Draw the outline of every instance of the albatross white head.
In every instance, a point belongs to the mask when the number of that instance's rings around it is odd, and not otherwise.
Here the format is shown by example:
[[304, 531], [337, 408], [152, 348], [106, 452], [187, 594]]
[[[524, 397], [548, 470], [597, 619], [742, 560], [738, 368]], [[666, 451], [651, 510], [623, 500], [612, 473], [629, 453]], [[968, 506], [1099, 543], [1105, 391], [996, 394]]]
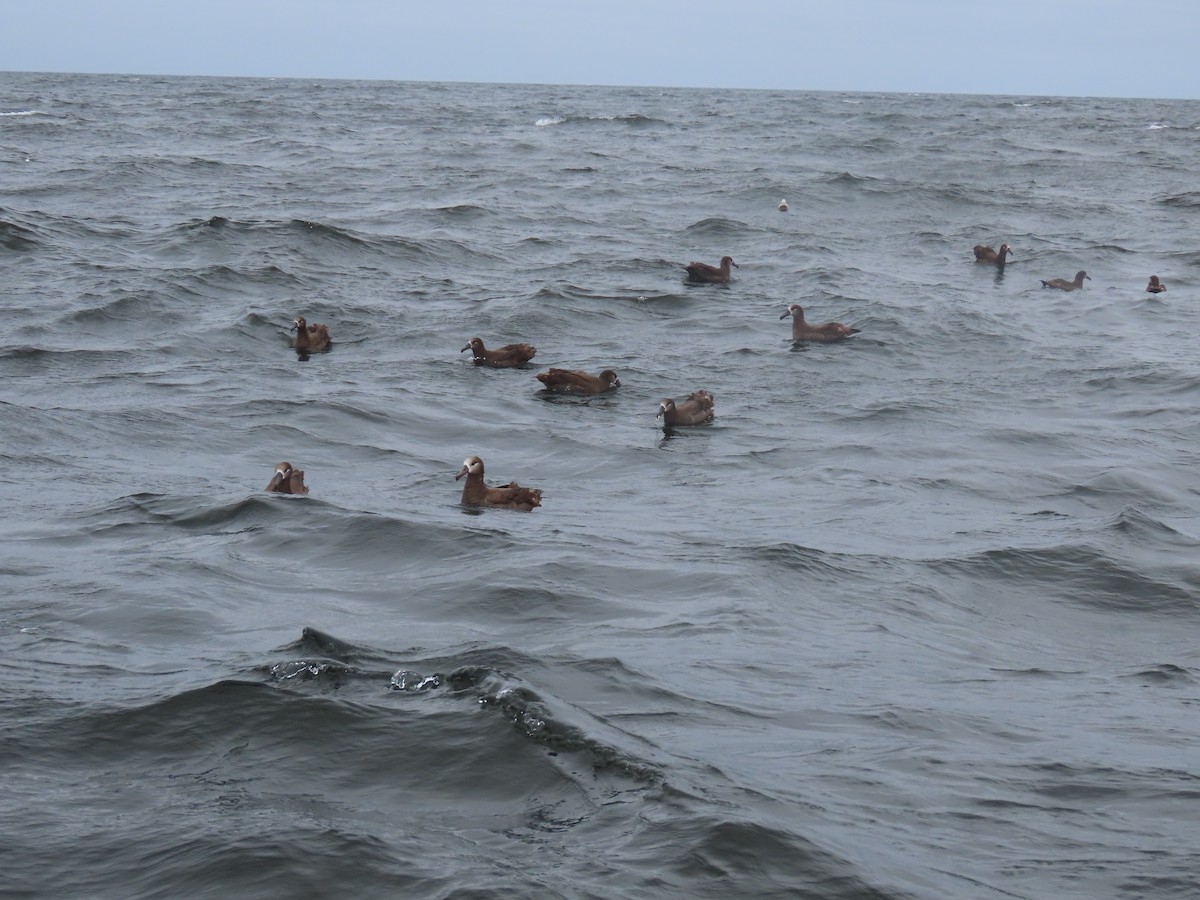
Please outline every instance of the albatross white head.
[[472, 456], [465, 459], [461, 468], [455, 477], [455, 481], [465, 476], [477, 474], [482, 475], [484, 468], [482, 459], [477, 456]]

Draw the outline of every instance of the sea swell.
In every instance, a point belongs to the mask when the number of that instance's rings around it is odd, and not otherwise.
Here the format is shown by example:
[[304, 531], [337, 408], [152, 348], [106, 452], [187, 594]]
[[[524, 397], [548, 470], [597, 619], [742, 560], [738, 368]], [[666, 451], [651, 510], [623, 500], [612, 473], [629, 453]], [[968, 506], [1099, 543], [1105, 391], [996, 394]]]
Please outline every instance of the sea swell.
[[[1195, 204], [1194, 110], [1185, 103], [1091, 99], [10, 74], [10, 115], [0, 115], [0, 254], [7, 264], [2, 337], [0, 707], [6, 721], [0, 842], [9, 892], [37, 896], [220, 896], [915, 897], [1178, 896], [1197, 866], [1184, 811], [1194, 798], [1196, 554], [1194, 264], [1183, 221]], [[458, 470], [471, 454], [486, 459], [486, 482], [539, 487], [543, 505], [529, 513], [463, 505]], [[594, 398], [549, 396], [535, 376], [549, 367], [619, 372], [621, 388]], [[702, 389], [716, 396], [711, 423], [664, 428], [660, 403]], [[860, 330], [845, 342], [792, 341], [790, 305]], [[534, 344], [523, 368], [475, 366], [464, 345]], [[688, 285], [684, 265], [730, 256], [740, 265], [726, 285]], [[297, 315], [330, 327], [329, 351], [296, 352], [290, 330]], [[279, 460], [305, 472], [307, 496], [264, 491]], [[974, 262], [977, 243], [1012, 246], [1006, 266]], [[1083, 268], [1091, 277], [1078, 292], [1041, 287]], [[1170, 290], [1146, 293], [1151, 272]]]

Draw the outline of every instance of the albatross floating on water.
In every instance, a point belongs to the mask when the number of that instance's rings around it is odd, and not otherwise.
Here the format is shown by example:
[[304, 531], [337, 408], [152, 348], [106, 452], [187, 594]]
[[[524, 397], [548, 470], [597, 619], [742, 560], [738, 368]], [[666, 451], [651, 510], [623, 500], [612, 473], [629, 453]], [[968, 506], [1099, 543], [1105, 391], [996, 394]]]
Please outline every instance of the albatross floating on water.
[[284, 461], [277, 464], [274, 475], [266, 488], [266, 491], [290, 494], [306, 494], [310, 491], [304, 482], [304, 472], [293, 468], [289, 462]]
[[714, 418], [714, 396], [706, 390], [699, 390], [691, 393], [685, 400], [678, 404], [670, 397], [661, 401], [656, 418], [662, 417], [664, 426], [686, 426], [703, 424]]
[[467, 480], [462, 490], [461, 504], [472, 506], [484, 506], [529, 511], [541, 505], [542, 489], [523, 487], [514, 481], [502, 486], [488, 486], [484, 480], [484, 462], [479, 456], [471, 456], [465, 459], [462, 467], [455, 477], [456, 481], [466, 475]]
[[1004, 266], [1006, 262], [1006, 257], [1012, 253], [1010, 246], [1006, 243], [1000, 245], [999, 251], [993, 249], [990, 245], [976, 245], [973, 249], [976, 263], [988, 263], [1000, 266]]
[[581, 371], [552, 368], [547, 371], [537, 374], [536, 378], [543, 383], [545, 389], [554, 393], [592, 395], [603, 393], [621, 386], [615, 370], [607, 369], [596, 375]]
[[1072, 282], [1062, 278], [1041, 281], [1043, 287], [1049, 287], [1059, 289], [1065, 291], [1072, 291], [1082, 288], [1084, 278], [1085, 279], [1091, 280], [1089, 275], [1081, 269], [1076, 275]]
[[304, 316], [296, 316], [293, 322], [292, 330], [296, 333], [293, 342], [293, 348], [301, 352], [323, 351], [329, 349], [332, 341], [327, 325], [318, 323], [308, 324]]
[[699, 283], [717, 283], [721, 284], [728, 283], [731, 273], [731, 267], [740, 268], [730, 256], [724, 256], [721, 260], [719, 268], [702, 262], [693, 262], [686, 266], [689, 281]]
[[478, 366], [503, 367], [517, 367], [523, 365], [536, 355], [536, 348], [527, 343], [516, 343], [507, 345], [494, 349], [487, 349], [480, 337], [472, 337], [459, 353], [471, 350], [473, 354], [473, 363]]
[[800, 341], [837, 342], [856, 333], [860, 330], [837, 322], [829, 322], [818, 324], [811, 324], [805, 320], [803, 307], [797, 303], [791, 303], [779, 318], [792, 317], [792, 340]]

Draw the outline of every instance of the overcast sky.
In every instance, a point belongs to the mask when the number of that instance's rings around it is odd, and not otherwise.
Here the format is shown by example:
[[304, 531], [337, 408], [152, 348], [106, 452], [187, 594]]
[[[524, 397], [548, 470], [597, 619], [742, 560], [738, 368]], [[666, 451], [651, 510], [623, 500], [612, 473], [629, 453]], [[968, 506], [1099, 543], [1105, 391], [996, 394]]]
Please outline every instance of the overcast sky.
[[0, 20], [0, 70], [514, 82], [1180, 98], [1200, 98], [1200, 0], [799, 0], [607, 0], [424, 0], [187, 0], [6, 0]]

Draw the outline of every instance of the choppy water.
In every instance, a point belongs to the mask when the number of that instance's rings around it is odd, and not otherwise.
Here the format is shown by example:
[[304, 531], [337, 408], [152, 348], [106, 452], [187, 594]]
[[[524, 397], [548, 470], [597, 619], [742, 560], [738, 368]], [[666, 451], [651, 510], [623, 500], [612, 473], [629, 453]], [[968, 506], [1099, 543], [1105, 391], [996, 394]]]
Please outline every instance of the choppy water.
[[[7, 897], [1090, 897], [1198, 897], [1200, 786], [1200, 455], [1197, 450], [1200, 103], [1156, 101], [27, 75], [0, 75], [0, 257], [2, 261], [0, 599], [0, 879]], [[492, 479], [541, 486], [544, 506], [530, 514], [461, 509], [453, 473], [477, 452]], [[603, 399], [545, 399], [533, 375], [549, 365], [619, 371], [623, 387]], [[843, 345], [792, 345], [781, 313], [789, 301], [862, 330]], [[714, 424], [665, 434], [654, 420], [659, 399], [704, 387], [717, 395]], [[472, 336], [539, 347], [528, 370], [475, 369], [458, 349]], [[331, 325], [334, 350], [299, 360], [286, 330], [298, 312]], [[728, 287], [685, 286], [682, 264], [731, 254], [741, 267]], [[308, 498], [267, 495], [262, 489], [280, 458], [307, 470]], [[973, 264], [972, 245], [1013, 245], [1006, 270]], [[1040, 278], [1091, 274], [1081, 293], [1043, 291]], [[1166, 295], [1143, 293], [1150, 273], [1164, 278]]]

